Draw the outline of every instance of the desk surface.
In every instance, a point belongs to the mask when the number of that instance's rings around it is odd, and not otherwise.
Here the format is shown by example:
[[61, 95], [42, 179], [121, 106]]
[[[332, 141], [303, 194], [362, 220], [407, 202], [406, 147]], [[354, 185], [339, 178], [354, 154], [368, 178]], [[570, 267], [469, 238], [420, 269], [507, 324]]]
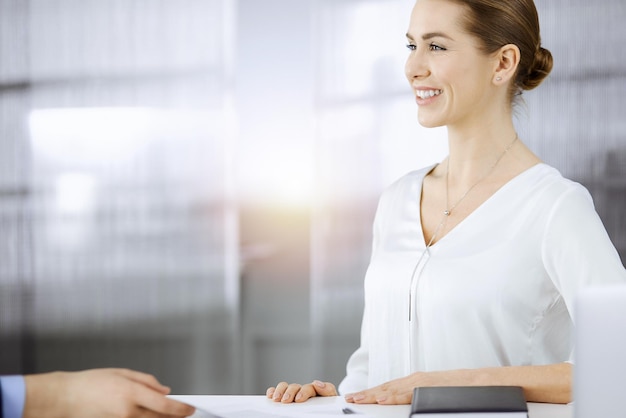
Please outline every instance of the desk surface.
[[[217, 415], [221, 418], [287, 418], [291, 417], [318, 418], [325, 416], [345, 417], [341, 411], [343, 407], [347, 406], [356, 411], [364, 413], [369, 418], [408, 418], [409, 412], [409, 405], [395, 405], [391, 406], [377, 405], [361, 405], [347, 404], [342, 397], [314, 398], [302, 404], [282, 404], [273, 402], [262, 396], [209, 396], [187, 395], [172, 395], [172, 397], [193, 405]], [[529, 403], [529, 418], [573, 418], [573, 413], [572, 405], [562, 405]], [[194, 415], [194, 418], [202, 418], [206, 416], [199, 412]]]

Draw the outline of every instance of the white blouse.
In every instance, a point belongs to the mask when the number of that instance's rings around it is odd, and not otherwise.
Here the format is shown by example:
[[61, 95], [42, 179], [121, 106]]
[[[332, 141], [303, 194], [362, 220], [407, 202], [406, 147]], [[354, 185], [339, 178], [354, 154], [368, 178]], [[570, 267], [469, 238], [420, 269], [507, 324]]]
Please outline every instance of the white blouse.
[[573, 301], [578, 290], [585, 286], [626, 281], [626, 271], [595, 209], [589, 192], [579, 184], [563, 178], [557, 170], [545, 164], [538, 164], [512, 179], [453, 229], [427, 250], [420, 222], [420, 198], [423, 178], [433, 167], [428, 167], [408, 174], [391, 185], [382, 195], [375, 218], [372, 257], [365, 278], [365, 305], [361, 333], [361, 345], [349, 359], [346, 376], [338, 388], [342, 394], [358, 391], [419, 371], [501, 366], [550, 364], [572, 360]]

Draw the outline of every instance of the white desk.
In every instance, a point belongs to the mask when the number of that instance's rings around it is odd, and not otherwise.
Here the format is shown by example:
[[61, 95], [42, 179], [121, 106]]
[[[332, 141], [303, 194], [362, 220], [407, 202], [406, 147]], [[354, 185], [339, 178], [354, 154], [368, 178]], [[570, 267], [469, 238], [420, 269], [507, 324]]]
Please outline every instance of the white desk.
[[[409, 412], [409, 405], [395, 405], [391, 406], [377, 405], [360, 405], [348, 404], [340, 397], [314, 398], [302, 404], [284, 404], [276, 403], [262, 396], [208, 396], [186, 395], [172, 395], [172, 397], [206, 410], [223, 418], [287, 418], [291, 417], [314, 418], [321, 418], [325, 416], [348, 417], [341, 412], [343, 407], [347, 406], [356, 411], [361, 412], [372, 418], [408, 418]], [[562, 405], [529, 403], [529, 418], [573, 418], [573, 413], [572, 405]], [[197, 413], [194, 417], [200, 418], [204, 415]]]

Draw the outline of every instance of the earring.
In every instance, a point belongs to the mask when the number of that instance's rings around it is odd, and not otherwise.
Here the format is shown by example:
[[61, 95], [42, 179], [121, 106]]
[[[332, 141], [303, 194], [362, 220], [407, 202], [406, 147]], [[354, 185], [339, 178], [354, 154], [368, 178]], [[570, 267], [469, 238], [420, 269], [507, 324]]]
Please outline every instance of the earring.
[[494, 79], [499, 82], [500, 81], [502, 81], [502, 77], [498, 76]]

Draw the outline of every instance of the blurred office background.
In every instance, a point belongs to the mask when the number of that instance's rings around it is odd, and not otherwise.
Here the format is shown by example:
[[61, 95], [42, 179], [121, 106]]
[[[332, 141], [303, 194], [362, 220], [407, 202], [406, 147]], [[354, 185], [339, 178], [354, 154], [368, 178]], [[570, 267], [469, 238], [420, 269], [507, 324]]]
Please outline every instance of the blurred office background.
[[[0, 374], [105, 367], [128, 367], [153, 373], [180, 394], [261, 393], [276, 381], [342, 380], [346, 359], [358, 345], [362, 303], [362, 282], [371, 247], [371, 226], [379, 192], [394, 179], [411, 170], [440, 160], [446, 154], [445, 131], [419, 128], [414, 101], [403, 74], [406, 31], [411, 0], [0, 0]], [[545, 45], [555, 56], [555, 71], [539, 90], [524, 94], [516, 119], [520, 136], [545, 160], [589, 188], [614, 243], [626, 261], [626, 56], [619, 51], [626, 38], [624, 0], [606, 0], [600, 4], [579, 0], [537, 0]]]

